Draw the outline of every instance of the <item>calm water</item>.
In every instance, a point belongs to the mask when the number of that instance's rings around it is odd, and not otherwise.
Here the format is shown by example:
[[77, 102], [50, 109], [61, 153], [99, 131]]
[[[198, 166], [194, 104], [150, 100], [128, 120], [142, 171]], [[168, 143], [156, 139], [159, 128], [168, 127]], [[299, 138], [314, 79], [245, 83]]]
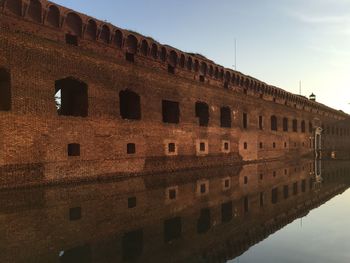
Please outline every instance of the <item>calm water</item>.
[[299, 160], [287, 163], [278, 162], [248, 165], [241, 167], [225, 167], [218, 169], [208, 169], [133, 178], [73, 186], [42, 188], [0, 192], [0, 262], [183, 262], [350, 262], [350, 252], [348, 245], [350, 222], [350, 212], [348, 208], [350, 200], [350, 162], [316, 162], [309, 160]]

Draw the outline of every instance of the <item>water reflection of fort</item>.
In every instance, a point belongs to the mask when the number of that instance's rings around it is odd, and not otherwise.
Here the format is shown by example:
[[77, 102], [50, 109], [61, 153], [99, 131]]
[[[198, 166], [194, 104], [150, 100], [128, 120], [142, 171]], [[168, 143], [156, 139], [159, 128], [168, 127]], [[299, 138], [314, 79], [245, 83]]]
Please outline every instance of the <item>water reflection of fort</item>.
[[281, 162], [248, 165], [243, 167], [230, 167], [219, 169], [210, 169], [125, 179], [118, 181], [54, 188], [42, 188], [4, 192], [0, 192], [0, 232], [2, 237], [0, 241], [0, 262], [121, 262], [125, 261], [156, 262], [220, 262], [237, 257], [250, 247], [299, 217], [306, 215], [309, 211], [347, 189], [349, 184], [347, 176], [350, 166], [345, 162], [317, 163], [305, 160], [286, 164]]

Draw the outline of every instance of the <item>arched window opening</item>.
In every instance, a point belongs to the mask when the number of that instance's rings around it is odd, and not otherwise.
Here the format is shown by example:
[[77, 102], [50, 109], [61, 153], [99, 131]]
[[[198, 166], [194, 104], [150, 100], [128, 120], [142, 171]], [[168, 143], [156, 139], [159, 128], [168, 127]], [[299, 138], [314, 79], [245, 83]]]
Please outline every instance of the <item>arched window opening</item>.
[[114, 40], [114, 44], [119, 48], [123, 47], [122, 46], [123, 40], [123, 35], [121, 31], [120, 30], [116, 30], [115, 33]]
[[224, 71], [222, 68], [219, 73], [219, 79], [223, 80], [224, 76]]
[[14, 14], [20, 16], [22, 15], [22, 1], [20, 0], [8, 0], [7, 3], [7, 9], [13, 13]]
[[95, 41], [96, 39], [97, 29], [97, 25], [95, 21], [93, 20], [89, 20], [87, 26], [85, 34], [85, 37], [86, 39]]
[[219, 71], [217, 67], [215, 69], [214, 76], [217, 80], [219, 77]]
[[297, 132], [298, 130], [298, 126], [296, 118], [295, 120], [294, 118], [292, 122], [293, 132]]
[[[127, 262], [133, 262], [138, 261], [143, 252], [144, 244], [145, 240], [143, 231], [144, 230], [141, 229], [129, 232], [123, 234], [123, 236], [121, 240], [121, 249], [122, 261]], [[136, 197], [132, 197], [128, 199], [128, 208], [132, 208], [136, 206]]]
[[175, 72], [175, 66], [176, 68], [178, 57], [177, 59], [177, 54], [176, 52], [172, 50], [169, 55], [168, 62], [168, 72], [174, 74]]
[[74, 35], [79, 37], [81, 36], [82, 28], [82, 21], [80, 17], [77, 14], [73, 13], [69, 13], [66, 18], [66, 23], [67, 29], [69, 34]]
[[288, 118], [284, 117], [286, 118], [283, 118], [283, 131], [286, 132], [288, 131], [288, 125], [289, 127], [288, 122]]
[[212, 65], [210, 65], [208, 74], [209, 74], [210, 77], [214, 76], [213, 75], [214, 69]]
[[162, 102], [162, 112], [163, 122], [166, 123], [179, 123], [180, 111], [179, 106], [179, 102], [164, 100]]
[[305, 127], [305, 123], [304, 119], [301, 123], [301, 132], [304, 133], [305, 133], [306, 129]]
[[149, 50], [148, 42], [146, 40], [142, 40], [141, 47], [141, 53], [143, 56], [147, 56], [148, 54], [148, 48]]
[[140, 96], [136, 93], [132, 91], [128, 90], [122, 90], [124, 91], [120, 91], [119, 95], [120, 103], [120, 114], [123, 119], [140, 120], [141, 118], [141, 109]]
[[41, 3], [37, 0], [31, 0], [29, 4], [28, 11], [28, 17], [32, 20], [36, 22], [41, 23], [42, 19], [42, 8]]
[[200, 73], [202, 76], [206, 76], [207, 72], [207, 64], [204, 62], [202, 62], [200, 68]]
[[66, 22], [67, 31], [66, 36], [66, 43], [71, 45], [78, 46], [78, 37], [82, 36], [81, 35], [82, 27], [82, 21], [80, 17], [76, 14], [74, 13], [70, 13], [67, 15]]
[[181, 68], [184, 68], [185, 66], [185, 56], [182, 54], [181, 53], [179, 64]]
[[225, 74], [225, 81], [229, 83], [231, 79], [231, 75], [229, 71], [228, 70]]
[[176, 67], [177, 63], [177, 53], [175, 51], [171, 51], [169, 57], [169, 64], [174, 67]]
[[231, 81], [232, 84], [234, 85], [236, 82], [236, 75], [234, 74], [232, 74]]
[[100, 40], [104, 43], [109, 44], [110, 40], [110, 30], [108, 26], [107, 25], [103, 25], [101, 31], [100, 36]]
[[220, 125], [221, 127], [230, 128], [231, 126], [231, 111], [229, 107], [222, 107], [220, 110]]
[[161, 51], [160, 57], [163, 62], [165, 62], [167, 57], [167, 51], [165, 47], [163, 47], [162, 46]]
[[10, 73], [5, 69], [0, 68], [0, 111], [10, 111], [11, 109], [11, 80]]
[[199, 122], [199, 126], [203, 126], [207, 127], [209, 122], [209, 108], [208, 104], [207, 104], [203, 102], [196, 102], [195, 107], [195, 111], [197, 119], [198, 117]]
[[193, 67], [192, 62], [192, 58], [190, 57], [188, 57], [187, 64], [187, 69], [190, 71], [192, 71], [192, 65]]
[[130, 62], [134, 62], [134, 56], [137, 52], [137, 48], [138, 42], [135, 36], [131, 35], [129, 35], [126, 42], [126, 60]]
[[277, 121], [277, 117], [273, 115], [271, 117], [271, 130], [273, 131], [277, 131], [278, 127]]
[[227, 89], [229, 88], [229, 85], [231, 77], [230, 72], [227, 71], [225, 74], [224, 88]]
[[60, 14], [59, 10], [55, 5], [51, 5], [48, 10], [47, 19], [47, 24], [53, 27], [59, 28], [60, 18]]
[[239, 85], [240, 81], [240, 76], [237, 76], [236, 81], [236, 85]]
[[194, 65], [194, 71], [197, 72], [199, 71], [199, 64], [198, 60], [195, 60]]
[[152, 45], [151, 52], [151, 56], [155, 59], [159, 58], [158, 57], [158, 47], [157, 45], [153, 43]]
[[58, 115], [71, 116], [75, 116], [84, 117], [88, 116], [88, 88], [87, 84], [71, 77], [55, 81], [55, 99]]
[[245, 85], [244, 84], [244, 78], [242, 77], [239, 84], [241, 86]]

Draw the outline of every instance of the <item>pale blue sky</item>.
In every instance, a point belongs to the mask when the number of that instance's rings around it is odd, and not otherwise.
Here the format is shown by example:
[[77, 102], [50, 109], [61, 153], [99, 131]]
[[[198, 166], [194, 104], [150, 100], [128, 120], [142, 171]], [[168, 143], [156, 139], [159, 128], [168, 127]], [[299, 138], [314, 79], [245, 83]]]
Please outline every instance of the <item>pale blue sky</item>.
[[75, 0], [55, 0], [55, 2], [123, 28], [134, 30], [142, 34], [150, 36], [162, 43], [171, 45], [181, 50], [200, 53], [219, 64], [231, 68], [234, 63], [234, 39], [237, 38], [237, 69], [245, 74], [253, 76], [272, 85], [277, 86], [294, 93], [299, 93], [299, 80], [302, 80], [302, 94], [307, 96], [313, 92], [317, 95], [317, 100], [330, 106], [350, 113], [350, 96], [348, 90], [350, 82], [350, 0], [187, 0], [178, 0], [174, 1], [160, 0], [101, 0], [97, 1]]

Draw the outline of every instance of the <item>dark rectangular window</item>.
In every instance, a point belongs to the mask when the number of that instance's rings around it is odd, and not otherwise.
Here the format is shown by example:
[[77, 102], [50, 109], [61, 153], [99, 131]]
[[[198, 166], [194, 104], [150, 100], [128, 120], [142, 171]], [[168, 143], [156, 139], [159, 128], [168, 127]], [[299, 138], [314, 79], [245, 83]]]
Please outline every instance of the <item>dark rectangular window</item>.
[[224, 150], [229, 150], [229, 144], [230, 143], [226, 142], [224, 144]]
[[73, 221], [81, 219], [81, 207], [73, 207], [75, 208], [70, 208], [69, 211], [69, 218], [72, 222]]
[[259, 116], [259, 129], [262, 130], [263, 130], [263, 116]]
[[119, 92], [120, 108], [120, 114], [123, 119], [136, 120], [140, 120], [141, 118], [141, 101], [140, 96], [136, 93], [130, 90], [123, 90]]
[[304, 192], [306, 191], [306, 181], [304, 180], [302, 180], [301, 185], [301, 191]]
[[169, 199], [172, 200], [176, 199], [176, 190], [174, 189], [170, 189], [168, 193], [169, 195]]
[[297, 121], [295, 118], [292, 123], [293, 131], [293, 132], [297, 132], [298, 130], [298, 126]]
[[65, 251], [64, 250], [61, 256], [60, 254], [59, 262], [62, 263], [84, 262], [92, 262], [92, 260], [91, 249], [89, 245], [82, 245], [84, 246], [75, 247]]
[[221, 206], [221, 220], [224, 224], [224, 222], [228, 222], [232, 220], [233, 210], [232, 200], [228, 202], [224, 203]]
[[128, 200], [128, 208], [132, 208], [136, 207], [137, 203], [137, 201], [136, 197], [129, 197]]
[[164, 240], [165, 242], [169, 242], [173, 240], [177, 239], [181, 237], [182, 228], [182, 224], [181, 217], [177, 217], [169, 219], [168, 219], [164, 221]]
[[231, 126], [231, 111], [229, 107], [222, 107], [220, 111], [220, 121], [221, 127], [230, 128]]
[[206, 193], [206, 184], [201, 184], [200, 187], [200, 193], [202, 194]]
[[208, 126], [209, 120], [209, 108], [208, 104], [207, 104], [203, 102], [196, 102], [195, 107], [195, 112], [196, 116], [199, 120], [199, 126]]
[[170, 153], [174, 153], [176, 148], [175, 147], [175, 143], [169, 143], [168, 146], [168, 152]]
[[295, 182], [293, 185], [293, 194], [296, 195], [297, 195], [298, 191], [298, 182]]
[[247, 113], [243, 113], [243, 128], [246, 129], [248, 128], [248, 118]]
[[74, 143], [70, 144], [68, 144], [68, 156], [80, 156], [80, 144]]
[[283, 131], [286, 132], [288, 131], [288, 118], [283, 118]]
[[206, 143], [202, 142], [200, 144], [200, 151], [203, 152], [205, 151], [206, 147], [205, 148], [205, 144]]
[[271, 195], [271, 200], [272, 204], [276, 204], [278, 200], [278, 188], [274, 188], [273, 190], [272, 188]]
[[202, 208], [200, 212], [200, 216], [197, 222], [197, 232], [200, 233], [205, 233], [210, 229], [211, 225], [211, 221], [210, 212], [209, 208]]
[[10, 111], [11, 109], [11, 82], [10, 73], [5, 69], [1, 69], [0, 67], [0, 111]]
[[135, 154], [136, 152], [136, 147], [135, 143], [128, 143], [127, 146], [127, 154]]
[[289, 197], [289, 186], [288, 185], [284, 185], [283, 190], [285, 200], [286, 199]]
[[249, 199], [246, 195], [246, 197], [244, 197], [244, 211], [245, 213], [249, 212]]
[[205, 77], [201, 75], [199, 78], [200, 82], [205, 82]]
[[143, 251], [143, 230], [141, 229], [142, 230], [138, 230], [130, 232], [124, 234], [122, 240], [122, 255], [123, 261], [131, 262], [132, 261], [136, 261], [136, 259], [140, 257]]
[[169, 64], [168, 67], [168, 73], [173, 74], [175, 74], [175, 68]]
[[309, 190], [312, 190], [313, 186], [313, 180], [311, 177], [309, 180]]
[[72, 45], [74, 46], [78, 46], [78, 37], [76, 35], [66, 34], [65, 38], [66, 42], [66, 44]]
[[135, 59], [134, 58], [134, 54], [132, 53], [128, 53], [128, 51], [125, 55], [126, 61], [133, 63], [134, 63]]
[[69, 77], [68, 78], [57, 80], [55, 82], [55, 95], [54, 97], [56, 105], [58, 115], [71, 116], [80, 117], [84, 117], [88, 116], [88, 109], [89, 105], [88, 98], [88, 85], [82, 81]]
[[260, 207], [263, 207], [264, 205], [264, 194], [262, 191], [260, 194]]
[[165, 100], [163, 100], [162, 103], [162, 110], [163, 122], [168, 123], [179, 123], [180, 110], [179, 109], [179, 103], [177, 102]]

